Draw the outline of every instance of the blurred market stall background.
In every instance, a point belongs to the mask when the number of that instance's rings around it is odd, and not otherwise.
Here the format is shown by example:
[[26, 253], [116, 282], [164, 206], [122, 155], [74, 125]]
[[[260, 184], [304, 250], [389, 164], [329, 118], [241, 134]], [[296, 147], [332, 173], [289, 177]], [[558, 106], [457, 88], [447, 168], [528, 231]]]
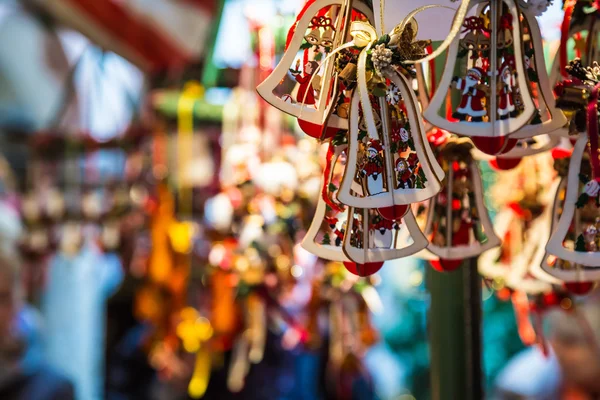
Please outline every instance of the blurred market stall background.
[[[283, 51], [285, 39], [303, 0], [182, 0], [170, 1], [6, 0], [0, 6], [0, 148], [7, 162], [1, 164], [3, 209], [2, 235], [18, 243], [23, 260], [22, 275], [28, 307], [20, 312], [31, 350], [31, 365], [44, 362], [74, 385], [76, 399], [178, 399], [203, 395], [209, 399], [301, 399], [334, 398], [431, 399], [428, 315], [430, 296], [426, 283], [430, 268], [415, 258], [399, 260], [370, 279], [358, 279], [302, 250], [297, 244], [310, 223], [319, 190], [324, 149], [304, 138], [292, 119], [264, 105], [254, 90]], [[514, 377], [540, 374], [548, 387], [559, 384], [559, 371], [554, 363], [538, 355], [540, 368], [529, 362], [525, 373], [504, 370], [515, 354], [525, 358], [508, 289], [494, 283], [483, 286], [483, 338], [485, 383], [490, 392], [497, 384], [525, 394], [537, 378], [524, 382]], [[563, 7], [557, 0], [541, 21], [549, 61], [554, 57]], [[335, 313], [354, 313], [358, 322], [351, 332], [335, 332], [328, 319]], [[497, 176], [484, 166], [484, 184], [491, 186]], [[323, 315], [322, 304], [342, 305]], [[331, 340], [353, 334], [356, 340]]]

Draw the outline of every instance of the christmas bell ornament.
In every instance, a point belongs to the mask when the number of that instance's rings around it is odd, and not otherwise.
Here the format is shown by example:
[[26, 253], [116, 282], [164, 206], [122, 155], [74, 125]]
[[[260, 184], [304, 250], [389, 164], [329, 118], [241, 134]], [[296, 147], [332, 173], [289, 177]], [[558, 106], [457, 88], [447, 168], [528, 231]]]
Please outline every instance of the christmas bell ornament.
[[586, 267], [600, 267], [600, 254], [597, 249], [600, 244], [600, 235], [597, 231], [600, 227], [600, 156], [598, 123], [598, 102], [600, 94], [600, 66], [596, 63], [591, 67], [584, 68], [579, 59], [570, 62], [567, 71], [574, 78], [563, 86], [563, 90], [573, 87], [581, 91], [581, 106], [575, 117], [581, 116], [585, 123], [586, 132], [580, 133], [574, 148], [569, 165], [567, 190], [563, 210], [558, 224], [550, 239], [546, 248], [549, 253], [565, 261], [582, 265]]
[[[353, 95], [350, 112], [350, 124], [347, 166], [338, 196], [339, 200], [347, 205], [359, 208], [382, 208], [406, 205], [433, 197], [440, 189], [443, 172], [429, 147], [422, 121], [418, 116], [417, 102], [406, 78], [401, 74], [394, 71], [384, 70], [383, 75], [392, 82], [387, 91], [399, 89], [400, 100], [394, 104], [395, 100], [389, 101], [381, 97], [374, 106], [372, 96], [357, 89]], [[381, 124], [377, 126], [374, 118], [376, 108], [381, 114]], [[352, 189], [357, 185], [363, 189], [361, 193]], [[361, 130], [360, 117], [366, 121]]]
[[[568, 179], [565, 201], [560, 220], [547, 245], [546, 249], [548, 253], [568, 262], [588, 267], [600, 267], [600, 231], [600, 171], [594, 171], [593, 161], [588, 157], [584, 157], [586, 147], [595, 148], [596, 165], [599, 161], [597, 150], [598, 136], [596, 132], [596, 146], [590, 146], [587, 133], [581, 133], [575, 145], [569, 166]], [[584, 268], [584, 276], [589, 277], [594, 276], [600, 279], [600, 269]], [[598, 117], [594, 115], [596, 122]], [[597, 110], [593, 110], [595, 115]]]
[[423, 250], [427, 245], [427, 240], [418, 227], [410, 208], [402, 219], [394, 221], [383, 218], [376, 209], [360, 209], [349, 207], [347, 226], [347, 232], [344, 238], [343, 248], [346, 255], [360, 266], [371, 263], [377, 263], [409, 256]]
[[[372, 10], [361, 1], [354, 1], [352, 10], [348, 9], [349, 2], [345, 0], [319, 0], [308, 3], [293, 28], [293, 36], [289, 37], [285, 52], [280, 61], [271, 74], [257, 88], [258, 93], [270, 104], [280, 110], [298, 118], [301, 128], [310, 135], [317, 138], [322, 137], [322, 126], [327, 125], [329, 133], [334, 134], [339, 129], [348, 129], [348, 120], [339, 114], [334, 105], [338, 105], [339, 97], [344, 97], [343, 89], [339, 87], [335, 74], [335, 59], [327, 56], [337, 47], [346, 41], [345, 33], [353, 14], [356, 19], [372, 20]], [[286, 90], [289, 85], [285, 77], [291, 77], [295, 84], [291, 92]]]
[[[567, 119], [561, 110], [555, 107], [555, 100], [546, 69], [541, 33], [534, 13], [540, 10], [536, 4], [527, 2], [529, 7], [520, 7], [521, 15], [521, 23], [523, 42], [523, 58], [527, 81], [537, 110], [532, 120], [512, 135], [511, 138], [522, 139], [555, 132], [567, 124]], [[547, 0], [542, 1], [547, 4]]]
[[[547, 264], [548, 258], [546, 251], [546, 245], [550, 236], [558, 222], [559, 214], [555, 211], [562, 207], [562, 203], [561, 199], [564, 199], [566, 188], [566, 179], [556, 179], [552, 186], [550, 193], [554, 194], [552, 203], [545, 209], [543, 213], [534, 223], [531, 229], [531, 236], [532, 240], [525, 245], [533, 248], [531, 250], [533, 253], [529, 268], [529, 273], [536, 279], [540, 281], [555, 285], [562, 284], [562, 280], [554, 276], [546, 271], [551, 267]], [[541, 268], [543, 264], [545, 268]]]
[[308, 230], [302, 242], [302, 247], [313, 254], [330, 261], [338, 261], [343, 262], [350, 261], [343, 251], [342, 245], [346, 229], [346, 223], [348, 212], [345, 206], [336, 202], [335, 200], [342, 172], [340, 171], [343, 167], [340, 157], [344, 155], [348, 145], [336, 146], [335, 150], [331, 150], [331, 143], [329, 150], [333, 155], [326, 166], [323, 178], [323, 191], [319, 197], [314, 217]]
[[476, 256], [489, 249], [498, 246], [500, 242], [494, 231], [484, 203], [481, 179], [479, 169], [470, 152], [473, 146], [467, 138], [450, 140], [439, 149], [439, 158], [446, 173], [446, 182], [440, 193], [431, 200], [428, 209], [427, 223], [424, 232], [430, 240], [427, 250], [441, 259], [448, 260], [461, 260], [465, 258]]
[[[593, 282], [599, 279], [599, 275], [579, 264], [566, 261], [548, 253], [546, 246], [544, 246], [542, 255], [539, 266], [540, 271], [553, 279], [548, 282], [555, 284], [564, 284], [570, 292], [572, 289], [574, 294], [583, 294], [583, 287], [593, 286]], [[557, 186], [550, 220], [550, 232], [548, 236], [552, 235], [556, 228], [564, 210], [567, 190], [568, 186], [568, 177], [563, 177]], [[532, 273], [537, 274], [535, 268]], [[542, 280], [545, 275], [540, 275]]]
[[[518, 9], [513, 0], [506, 0], [502, 2], [473, 0], [469, 4], [469, 9], [477, 8], [477, 15], [464, 19], [462, 32], [455, 36], [449, 48], [445, 69], [438, 88], [423, 116], [434, 125], [451, 132], [471, 137], [478, 148], [488, 154], [500, 154], [508, 144], [509, 137], [527, 124], [534, 116], [536, 107], [530, 94], [525, 76], [524, 55], [521, 40], [514, 40], [521, 37]], [[446, 118], [446, 110], [443, 104], [447, 97], [448, 93], [449, 87], [451, 97], [461, 100], [452, 100], [452, 119]], [[459, 75], [454, 75], [456, 71], [460, 71]]]

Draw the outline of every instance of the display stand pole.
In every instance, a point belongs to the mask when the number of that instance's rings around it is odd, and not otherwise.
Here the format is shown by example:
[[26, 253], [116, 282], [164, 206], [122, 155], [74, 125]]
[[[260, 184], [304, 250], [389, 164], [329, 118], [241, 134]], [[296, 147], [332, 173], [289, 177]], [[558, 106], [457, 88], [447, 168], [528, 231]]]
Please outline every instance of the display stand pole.
[[427, 284], [431, 297], [431, 302], [428, 319], [431, 369], [431, 400], [480, 400], [484, 398], [482, 383], [481, 350], [481, 285], [476, 266], [476, 258], [465, 261], [459, 270], [442, 274], [428, 267]]

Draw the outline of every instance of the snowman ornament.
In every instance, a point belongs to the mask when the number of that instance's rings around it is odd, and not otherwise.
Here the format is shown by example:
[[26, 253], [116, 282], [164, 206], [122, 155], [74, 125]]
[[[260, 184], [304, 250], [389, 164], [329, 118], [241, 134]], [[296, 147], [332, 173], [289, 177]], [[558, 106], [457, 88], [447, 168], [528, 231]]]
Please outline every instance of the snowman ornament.
[[396, 228], [395, 222], [381, 217], [382, 216], [376, 216], [372, 219], [371, 224], [372, 238], [374, 247], [379, 248], [391, 248], [393, 243], [393, 229]]
[[383, 147], [379, 141], [373, 139], [368, 143], [367, 154], [367, 159], [360, 174], [366, 178], [366, 189], [370, 195], [375, 195], [383, 192], [384, 181], [383, 172], [383, 159], [380, 153], [383, 149]]

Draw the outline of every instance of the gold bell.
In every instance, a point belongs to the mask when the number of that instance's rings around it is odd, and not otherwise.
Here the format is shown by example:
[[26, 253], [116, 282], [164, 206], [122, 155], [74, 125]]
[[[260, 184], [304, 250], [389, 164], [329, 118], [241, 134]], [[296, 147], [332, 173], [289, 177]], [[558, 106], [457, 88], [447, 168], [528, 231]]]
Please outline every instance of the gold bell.
[[335, 35], [335, 31], [333, 29], [327, 28], [323, 33], [321, 38], [320, 45], [324, 47], [331, 48], [333, 45], [333, 40]]
[[321, 41], [321, 34], [319, 28], [314, 28], [310, 33], [305, 36], [305, 39], [309, 44], [314, 45], [318, 45]]

